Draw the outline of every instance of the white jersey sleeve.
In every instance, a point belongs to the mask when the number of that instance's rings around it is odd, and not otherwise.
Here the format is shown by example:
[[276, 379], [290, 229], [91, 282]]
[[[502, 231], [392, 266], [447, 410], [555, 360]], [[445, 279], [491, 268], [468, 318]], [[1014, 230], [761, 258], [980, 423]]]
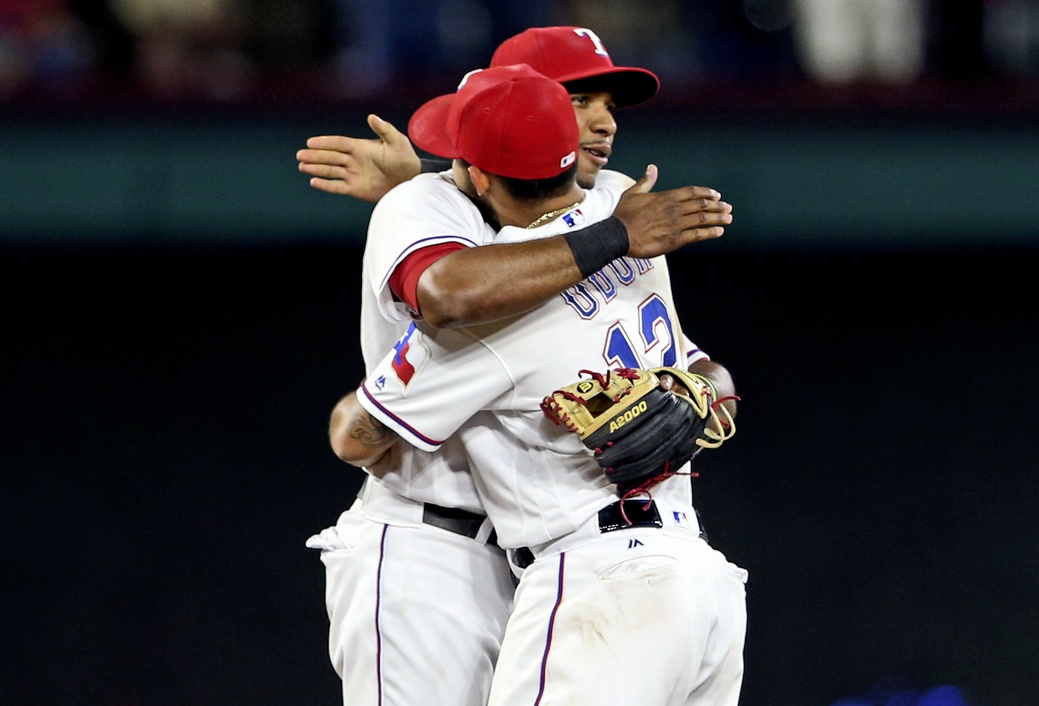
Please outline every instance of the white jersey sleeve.
[[686, 352], [685, 363], [685, 369], [689, 369], [696, 362], [703, 360], [710, 360], [710, 356], [704, 351], [699, 348], [696, 344], [683, 334]]
[[391, 351], [364, 380], [358, 392], [358, 401], [372, 416], [380, 420], [413, 446], [426, 451], [435, 451], [478, 410], [491, 405], [495, 398], [509, 391], [512, 383], [502, 365], [491, 352], [470, 334], [463, 331], [435, 329], [419, 323], [412, 323]]
[[390, 321], [409, 322], [414, 316], [402, 302], [395, 301], [389, 286], [389, 279], [396, 267], [411, 253], [428, 246], [456, 242], [469, 247], [489, 242], [495, 233], [472, 202], [445, 174], [429, 173], [420, 175], [391, 189], [375, 206], [370, 219], [364, 258], [365, 279], [363, 286], [373, 291], [380, 312]]

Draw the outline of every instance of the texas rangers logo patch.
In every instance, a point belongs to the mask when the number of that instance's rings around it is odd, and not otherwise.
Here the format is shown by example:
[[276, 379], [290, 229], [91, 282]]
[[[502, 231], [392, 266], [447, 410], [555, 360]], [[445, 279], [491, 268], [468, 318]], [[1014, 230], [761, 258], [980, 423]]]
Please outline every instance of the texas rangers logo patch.
[[422, 341], [416, 326], [413, 322], [394, 346], [394, 352], [391, 366], [397, 377], [406, 387], [417, 371], [429, 356], [429, 352]]

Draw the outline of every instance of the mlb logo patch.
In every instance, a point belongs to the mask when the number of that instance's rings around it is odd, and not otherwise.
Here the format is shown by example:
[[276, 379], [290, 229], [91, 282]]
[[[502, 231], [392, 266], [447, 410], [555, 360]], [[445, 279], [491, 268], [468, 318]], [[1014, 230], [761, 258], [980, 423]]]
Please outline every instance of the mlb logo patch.
[[585, 218], [580, 209], [574, 209], [561, 217], [564, 222], [571, 228], [584, 223]]
[[685, 512], [677, 511], [673, 511], [672, 514], [675, 525], [679, 527], [685, 528], [689, 528], [690, 525], [687, 514]]

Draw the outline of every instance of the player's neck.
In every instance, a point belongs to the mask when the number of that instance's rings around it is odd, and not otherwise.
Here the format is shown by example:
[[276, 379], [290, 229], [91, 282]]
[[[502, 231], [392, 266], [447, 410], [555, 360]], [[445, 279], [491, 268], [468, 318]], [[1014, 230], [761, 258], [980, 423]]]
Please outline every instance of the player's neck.
[[510, 199], [502, 199], [495, 204], [495, 210], [502, 226], [510, 225], [522, 228], [529, 228], [538, 227], [553, 220], [572, 208], [584, 198], [584, 191], [575, 184], [573, 188], [561, 195], [540, 201], [533, 202]]

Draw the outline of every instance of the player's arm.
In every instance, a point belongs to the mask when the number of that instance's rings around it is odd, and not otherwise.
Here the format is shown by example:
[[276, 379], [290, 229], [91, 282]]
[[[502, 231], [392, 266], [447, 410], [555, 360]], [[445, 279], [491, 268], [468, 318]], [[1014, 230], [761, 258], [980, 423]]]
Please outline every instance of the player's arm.
[[416, 301], [412, 304], [430, 324], [439, 328], [451, 328], [469, 326], [501, 320], [533, 309], [564, 290], [582, 281], [586, 275], [582, 273], [566, 240], [561, 236], [534, 241], [459, 248], [436, 260], [423, 271], [417, 280]]
[[360, 405], [357, 400], [357, 392], [353, 391], [339, 400], [332, 412], [328, 430], [330, 444], [336, 455], [342, 460], [355, 466], [364, 467], [374, 466], [400, 441], [400, 437]]
[[521, 243], [496, 244], [456, 250], [428, 264], [417, 280], [416, 301], [408, 301], [430, 323], [440, 328], [468, 326], [499, 320], [531, 310], [622, 256], [649, 258], [668, 253], [686, 244], [720, 237], [731, 220], [732, 205], [720, 200], [720, 194], [711, 188], [692, 186], [655, 193], [650, 192], [657, 179], [657, 169], [651, 165], [644, 176], [623, 194], [611, 218], [567, 234]]
[[363, 201], [374, 203], [393, 187], [420, 173], [424, 167], [408, 138], [391, 124], [371, 113], [366, 121], [377, 137], [366, 139], [341, 136], [315, 136], [307, 140], [307, 148], [296, 152], [299, 171], [311, 176], [310, 184], [313, 188], [330, 193], [350, 196]]
[[701, 359], [689, 365], [689, 371], [707, 378], [715, 388], [719, 399], [725, 399], [723, 403], [734, 418], [736, 414], [737, 400], [735, 387], [732, 376], [724, 366], [707, 359]]

